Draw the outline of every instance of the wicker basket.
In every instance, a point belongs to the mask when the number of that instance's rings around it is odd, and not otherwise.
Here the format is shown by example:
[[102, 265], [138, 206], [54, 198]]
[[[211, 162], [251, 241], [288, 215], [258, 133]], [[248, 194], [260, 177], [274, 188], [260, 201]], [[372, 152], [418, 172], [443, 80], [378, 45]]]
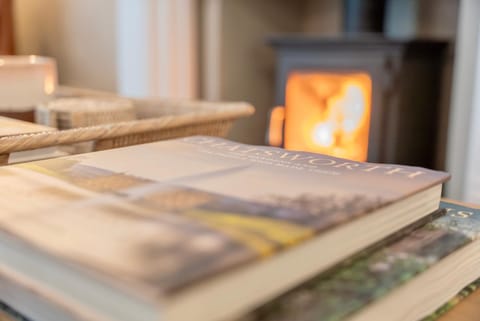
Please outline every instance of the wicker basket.
[[35, 119], [37, 123], [61, 129], [68, 129], [92, 126], [117, 122], [136, 120], [135, 106], [130, 99], [123, 98], [101, 97], [78, 97], [74, 98], [61, 98], [42, 104], [38, 105], [35, 111]]
[[[254, 114], [254, 109], [250, 104], [242, 102], [215, 102], [155, 99], [151, 100], [143, 99], [133, 99], [137, 120], [70, 129], [53, 132], [46, 132], [0, 137], [0, 164], [7, 164], [8, 153], [61, 145], [67, 145], [92, 141], [94, 150], [102, 150], [168, 139], [194, 135], [226, 136], [234, 121], [239, 118]], [[67, 97], [113, 96], [113, 94], [89, 90], [62, 87], [58, 96]]]

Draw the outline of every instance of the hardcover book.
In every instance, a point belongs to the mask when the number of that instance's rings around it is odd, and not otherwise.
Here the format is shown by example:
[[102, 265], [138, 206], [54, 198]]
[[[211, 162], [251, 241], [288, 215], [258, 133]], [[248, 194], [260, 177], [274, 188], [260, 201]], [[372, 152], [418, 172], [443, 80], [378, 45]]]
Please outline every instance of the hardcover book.
[[458, 204], [444, 201], [440, 206], [446, 209], [446, 214], [415, 230], [398, 240], [375, 251], [367, 253], [350, 264], [341, 267], [328, 274], [319, 276], [266, 304], [236, 321], [312, 321], [316, 320], [329, 321], [365, 321], [370, 320], [433, 321], [464, 297], [478, 287], [480, 274], [478, 267], [480, 263], [480, 241], [480, 209], [463, 206]]
[[[34, 162], [0, 168], [0, 178], [5, 187], [0, 193], [0, 241], [1, 261], [0, 281], [9, 291], [0, 291], [0, 299], [26, 315], [40, 321], [55, 318], [65, 320], [162, 320], [177, 321], [230, 319], [242, 314], [322, 272], [361, 250], [427, 215], [438, 208], [442, 182], [449, 178], [446, 173], [406, 166], [354, 162], [322, 155], [240, 144], [212, 137], [197, 136], [81, 155]], [[47, 303], [62, 302], [54, 307]]]
[[[321, 297], [317, 303], [311, 294], [314, 287], [319, 287], [322, 282], [331, 282], [333, 278], [332, 274], [323, 276], [307, 282], [296, 289], [268, 303], [263, 307], [243, 317], [239, 320], [262, 320], [266, 321], [273, 318], [279, 320], [293, 318], [292, 320], [305, 320], [297, 315], [303, 315], [303, 306], [299, 308], [298, 303], [298, 297], [309, 297], [311, 301], [306, 311], [309, 311], [313, 305], [321, 305]], [[343, 310], [344, 306], [337, 303], [338, 311], [332, 314], [326, 319], [341, 320], [346, 318], [342, 317], [350, 314], [352, 310], [361, 309], [364, 305], [381, 299], [384, 295], [386, 287], [381, 282], [387, 278], [383, 277], [377, 284], [378, 288], [374, 290], [383, 293], [375, 298], [375, 292], [371, 291], [370, 295], [365, 295], [365, 291], [361, 290], [363, 294], [359, 292], [359, 288], [352, 287], [348, 289], [350, 294], [347, 294], [347, 299], [353, 295], [357, 294], [364, 300], [354, 305], [347, 305], [347, 311]], [[461, 302], [462, 302], [478, 289], [480, 285], [480, 279], [476, 279], [453, 297], [443, 304], [431, 314], [421, 319], [421, 321], [435, 321], [454, 308]], [[0, 320], [11, 321], [33, 321], [0, 301]], [[368, 257], [378, 255], [378, 251], [365, 250], [356, 264], [346, 263], [342, 269], [334, 274], [354, 275], [353, 269], [355, 269], [360, 261], [364, 260]], [[464, 208], [460, 210], [451, 208], [449, 202], [443, 202], [442, 206], [449, 208], [450, 215], [454, 214], [453, 211], [456, 211], [455, 215], [465, 215], [465, 213], [474, 213], [479, 211], [478, 209]], [[412, 275], [407, 269], [402, 272], [408, 277], [402, 281], [397, 279], [398, 287], [415, 277], [415, 271]], [[396, 233], [398, 234], [406, 234], [416, 227], [420, 227], [422, 224], [414, 224]], [[61, 310], [61, 301], [58, 302], [51, 300], [44, 303], [53, 306], [57, 305], [57, 309]], [[311, 316], [313, 320], [322, 320], [326, 317], [320, 313], [319, 315]], [[433, 219], [436, 215], [445, 213], [437, 211], [426, 220]], [[403, 236], [399, 235], [397, 244], [401, 244]], [[394, 291], [396, 285], [393, 283], [393, 288], [389, 291]], [[467, 320], [477, 320], [472, 316]], [[391, 270], [387, 272], [392, 274], [395, 273]]]

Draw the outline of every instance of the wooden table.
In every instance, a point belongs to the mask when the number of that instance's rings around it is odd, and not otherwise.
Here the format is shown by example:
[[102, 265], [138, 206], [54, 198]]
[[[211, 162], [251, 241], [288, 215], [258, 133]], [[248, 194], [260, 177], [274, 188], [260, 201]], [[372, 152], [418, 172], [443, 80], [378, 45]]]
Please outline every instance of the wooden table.
[[476, 321], [480, 320], [480, 289], [474, 292], [455, 306], [454, 308], [441, 317], [438, 321]]

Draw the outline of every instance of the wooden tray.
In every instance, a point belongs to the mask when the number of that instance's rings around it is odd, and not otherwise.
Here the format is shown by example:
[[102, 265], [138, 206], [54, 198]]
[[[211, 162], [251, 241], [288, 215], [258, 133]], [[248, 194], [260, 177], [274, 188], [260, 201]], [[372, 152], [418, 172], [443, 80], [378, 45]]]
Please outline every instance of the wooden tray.
[[[96, 151], [168, 139], [194, 135], [226, 136], [234, 121], [239, 118], [249, 116], [254, 113], [254, 109], [250, 104], [243, 102], [216, 102], [158, 99], [132, 99], [136, 110], [137, 120], [107, 124], [50, 132], [43, 132], [0, 137], [0, 164], [6, 164], [9, 153], [61, 145], [69, 145], [84, 142], [93, 142], [93, 150]], [[83, 97], [115, 94], [84, 89], [62, 87], [59, 91], [59, 97]]]

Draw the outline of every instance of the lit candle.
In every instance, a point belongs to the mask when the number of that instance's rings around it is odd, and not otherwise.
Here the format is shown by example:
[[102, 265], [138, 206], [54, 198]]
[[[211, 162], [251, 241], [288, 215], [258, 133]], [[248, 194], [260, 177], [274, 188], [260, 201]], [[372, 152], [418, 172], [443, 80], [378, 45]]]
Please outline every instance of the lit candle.
[[46, 102], [52, 99], [55, 93], [57, 86], [57, 71], [55, 59], [51, 58], [31, 55], [29, 56], [0, 56], [0, 113], [8, 116], [15, 117], [15, 114], [23, 114], [23, 116], [15, 118], [30, 118], [30, 114], [33, 115], [33, 110], [37, 104]]

